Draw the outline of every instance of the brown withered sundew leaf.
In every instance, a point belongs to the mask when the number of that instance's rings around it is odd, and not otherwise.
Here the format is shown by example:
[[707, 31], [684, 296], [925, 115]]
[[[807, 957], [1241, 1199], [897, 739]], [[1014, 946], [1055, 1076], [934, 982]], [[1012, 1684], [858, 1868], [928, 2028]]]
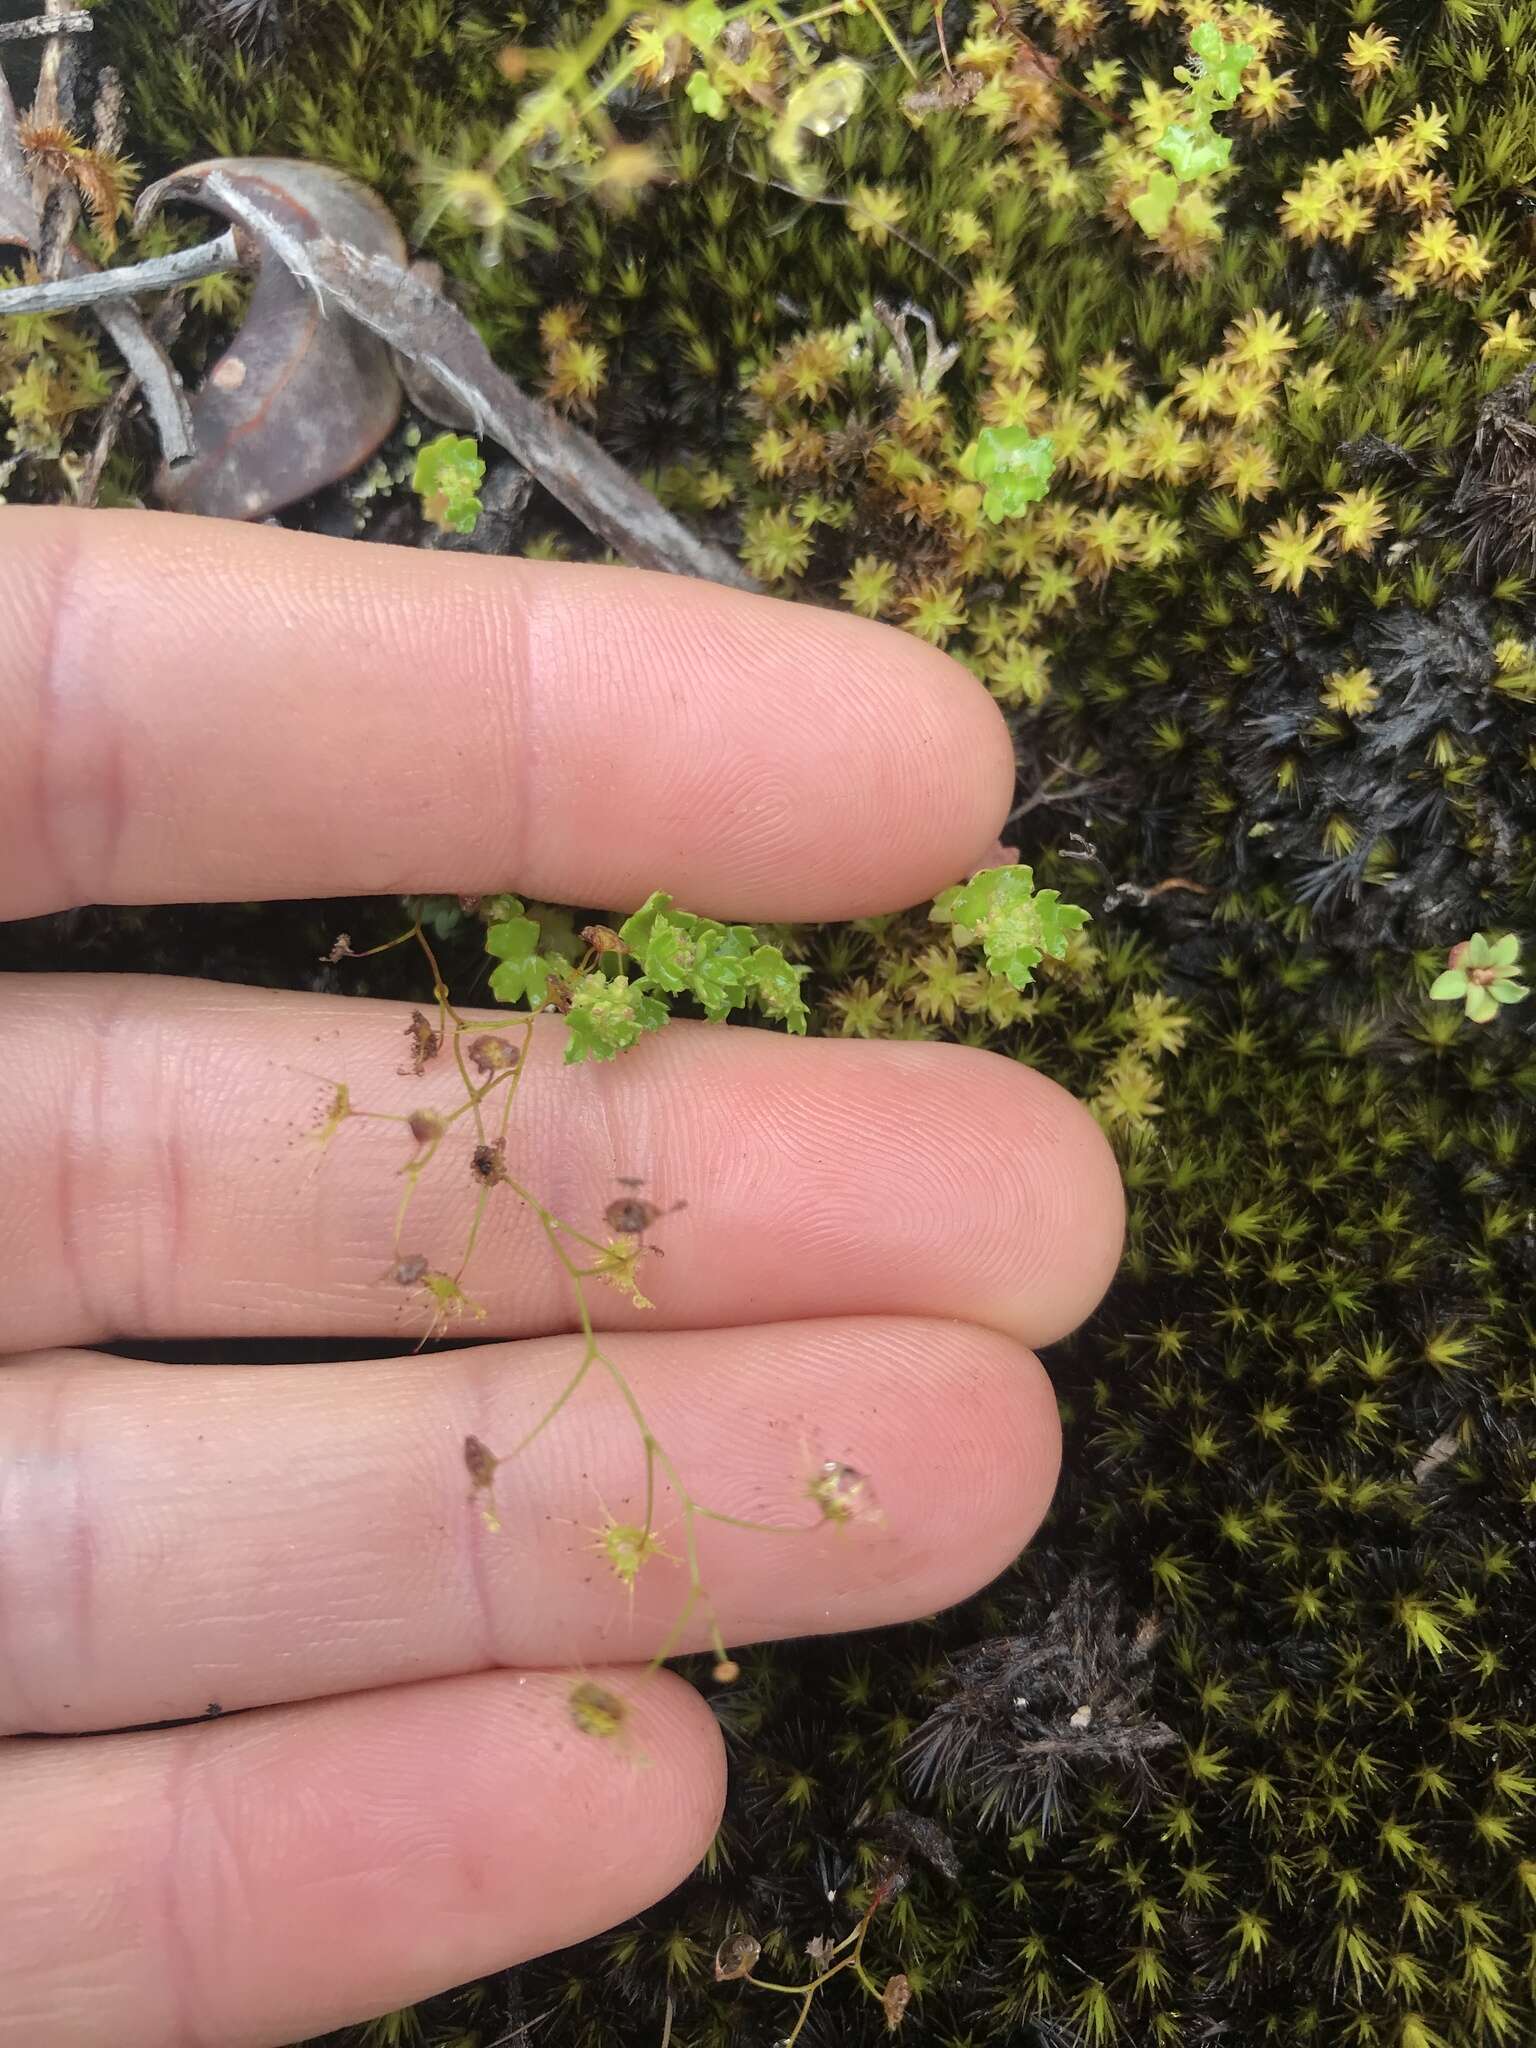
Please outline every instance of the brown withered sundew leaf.
[[465, 1467], [474, 1486], [478, 1488], [489, 1488], [493, 1483], [500, 1461], [478, 1437], [469, 1434], [464, 1441], [463, 1451]]
[[888, 1978], [881, 1995], [881, 2002], [888, 2030], [893, 2033], [901, 2027], [911, 2001], [912, 1993], [908, 1977], [903, 1973], [898, 1973]]
[[135, 216], [141, 227], [167, 200], [184, 200], [233, 221], [251, 240], [260, 265], [248, 312], [230, 346], [209, 371], [191, 403], [197, 450], [191, 461], [159, 471], [154, 489], [160, 501], [176, 511], [241, 519], [261, 518], [353, 472], [377, 449], [398, 420], [403, 395], [389, 350], [382, 340], [334, 305], [324, 305], [250, 229], [251, 213], [229, 205], [225, 193], [245, 196], [299, 244], [326, 238], [402, 266], [408, 252], [390, 210], [367, 187], [332, 167], [286, 158], [233, 158], [194, 163], [145, 190]]
[[756, 1937], [746, 1931], [738, 1931], [730, 1934], [719, 1944], [714, 1961], [714, 1976], [717, 1983], [745, 1979], [755, 1967], [761, 1953], [761, 1944]]

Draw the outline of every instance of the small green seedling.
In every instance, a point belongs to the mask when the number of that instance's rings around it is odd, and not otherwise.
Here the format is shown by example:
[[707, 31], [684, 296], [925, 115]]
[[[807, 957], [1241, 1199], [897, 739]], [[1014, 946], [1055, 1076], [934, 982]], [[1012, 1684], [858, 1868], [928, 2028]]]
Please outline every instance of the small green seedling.
[[993, 523], [1019, 516], [1046, 497], [1054, 470], [1054, 447], [1049, 435], [1033, 436], [1021, 427], [983, 428], [975, 446], [974, 477], [985, 486], [983, 515]]
[[1521, 979], [1520, 940], [1512, 933], [1491, 942], [1482, 932], [1476, 932], [1450, 949], [1446, 967], [1428, 990], [1432, 1000], [1463, 1002], [1468, 1020], [1479, 1025], [1492, 1021], [1501, 1006], [1517, 1004], [1529, 995], [1530, 990]]
[[1253, 47], [1243, 42], [1227, 43], [1219, 24], [1208, 21], [1197, 24], [1191, 31], [1190, 45], [1195, 67], [1176, 67], [1174, 75], [1188, 90], [1192, 106], [1207, 120], [1212, 111], [1230, 109], [1240, 95], [1243, 70], [1254, 60], [1256, 53]]
[[1227, 167], [1231, 156], [1231, 141], [1209, 129], [1199, 130], [1185, 123], [1173, 123], [1166, 129], [1156, 145], [1156, 153], [1169, 163], [1179, 180], [1192, 184]]
[[1160, 171], [1150, 175], [1142, 191], [1130, 201], [1128, 209], [1132, 217], [1150, 239], [1157, 239], [1168, 227], [1180, 193], [1179, 179], [1170, 172]]
[[791, 966], [780, 948], [764, 943], [752, 926], [729, 925], [679, 909], [665, 892], [656, 892], [616, 930], [588, 927], [589, 958], [579, 965], [539, 949], [541, 931], [516, 899], [501, 899], [504, 914], [487, 926], [486, 949], [499, 963], [491, 977], [491, 990], [499, 1001], [540, 1009], [552, 1001], [565, 1016], [568, 1029], [566, 1064], [612, 1059], [667, 1022], [666, 997], [685, 994], [698, 1002], [713, 1023], [749, 1006], [803, 1035], [809, 1015], [799, 989], [807, 968]]
[[1031, 984], [1034, 968], [1043, 957], [1063, 958], [1071, 934], [1091, 921], [1086, 910], [1061, 902], [1057, 890], [1035, 891], [1030, 867], [1012, 866], [982, 871], [965, 883], [945, 890], [935, 899], [931, 914], [933, 921], [951, 924], [955, 944], [961, 948], [980, 941], [988, 966], [1021, 991]]
[[411, 484], [421, 498], [425, 519], [438, 528], [467, 535], [473, 533], [483, 508], [477, 493], [485, 475], [486, 467], [473, 437], [444, 434], [423, 445], [417, 453]]
[[699, 113], [713, 120], [725, 120], [728, 111], [725, 99], [719, 88], [704, 71], [694, 71], [688, 76], [685, 92], [690, 105]]
[[1180, 118], [1168, 124], [1153, 149], [1171, 168], [1150, 173], [1138, 194], [1128, 204], [1129, 213], [1151, 240], [1165, 233], [1185, 189], [1210, 181], [1228, 168], [1232, 153], [1232, 141], [1215, 130], [1213, 115], [1231, 109], [1241, 92], [1243, 71], [1255, 58], [1256, 50], [1244, 41], [1228, 42], [1219, 23], [1208, 21], [1197, 24], [1190, 34], [1191, 64], [1175, 68], [1174, 75], [1184, 89]]

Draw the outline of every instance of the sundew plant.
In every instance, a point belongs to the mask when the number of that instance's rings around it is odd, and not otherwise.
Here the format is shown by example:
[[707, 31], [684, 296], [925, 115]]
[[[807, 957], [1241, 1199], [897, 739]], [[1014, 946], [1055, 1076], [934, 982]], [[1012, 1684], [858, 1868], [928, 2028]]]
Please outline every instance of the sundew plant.
[[[327, 1146], [350, 1124], [381, 1123], [400, 1126], [407, 1148], [384, 1284], [397, 1288], [424, 1317], [423, 1344], [448, 1325], [484, 1317], [470, 1278], [488, 1209], [497, 1200], [519, 1204], [534, 1219], [571, 1289], [584, 1348], [555, 1400], [519, 1442], [494, 1448], [471, 1436], [462, 1448], [472, 1496], [494, 1533], [496, 1474], [550, 1428], [593, 1373], [602, 1373], [617, 1388], [635, 1426], [643, 1469], [643, 1508], [639, 1521], [622, 1521], [601, 1509], [597, 1553], [619, 1584], [630, 1589], [649, 1560], [667, 1555], [660, 1488], [670, 1487], [688, 1589], [674, 1625], [650, 1661], [655, 1669], [671, 1655], [697, 1612], [706, 1616], [719, 1681], [731, 1682], [740, 1671], [714, 1620], [699, 1568], [697, 1528], [701, 1520], [763, 1530], [701, 1502], [654, 1432], [621, 1365], [602, 1344], [591, 1310], [591, 1287], [616, 1288], [640, 1311], [652, 1307], [640, 1284], [656, 1227], [672, 1209], [647, 1199], [639, 1181], [605, 1203], [600, 1232], [556, 1215], [520, 1176], [516, 1116], [519, 1089], [534, 1053], [536, 1020], [545, 1013], [563, 1020], [563, 1065], [614, 1061], [666, 1026], [678, 1001], [690, 1003], [712, 1024], [746, 1012], [801, 1034], [809, 1016], [799, 988], [805, 972], [755, 928], [695, 915], [657, 891], [617, 927], [589, 924], [572, 945], [549, 937], [521, 900], [504, 894], [462, 904], [483, 922], [491, 993], [515, 1013], [508, 1023], [465, 1017], [450, 999], [422, 911], [404, 932], [360, 953], [342, 936], [330, 956], [339, 963], [414, 943], [430, 971], [432, 1009], [413, 1010], [405, 1029], [410, 1073], [426, 1083], [446, 1074], [452, 1099], [389, 1113], [356, 1103], [347, 1084], [336, 1084], [314, 1136]], [[981, 872], [935, 899], [930, 915], [950, 927], [957, 946], [979, 948], [988, 974], [1021, 991], [1043, 957], [1059, 958], [1088, 914], [1035, 887], [1029, 869], [1007, 866]], [[813, 1459], [803, 1478], [809, 1528], [879, 1513], [861, 1473], [837, 1460]], [[412, 1231], [414, 1194], [430, 1171], [458, 1173], [466, 1191], [466, 1224], [451, 1253], [418, 1244]], [[584, 1692], [574, 1710], [587, 1732], [605, 1732]]]

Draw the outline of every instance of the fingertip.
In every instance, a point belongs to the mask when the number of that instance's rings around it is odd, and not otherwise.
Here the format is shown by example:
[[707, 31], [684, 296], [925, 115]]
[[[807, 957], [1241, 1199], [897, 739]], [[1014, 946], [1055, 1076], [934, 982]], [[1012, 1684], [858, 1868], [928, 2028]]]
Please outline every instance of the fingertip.
[[[1006, 819], [1016, 771], [1008, 728], [994, 699], [960, 663], [900, 630], [834, 610], [632, 570], [543, 564], [524, 584], [530, 674], [557, 677], [582, 671], [606, 679], [587, 696], [610, 707], [606, 728], [588, 720], [580, 693], [533, 693], [536, 751], [584, 761], [586, 783], [609, 817], [612, 790], [638, 780], [646, 791], [622, 846], [607, 848], [615, 905], [640, 898], [658, 879], [697, 909], [718, 915], [811, 920], [872, 915], [905, 908], [974, 871]], [[538, 819], [530, 893], [542, 889], [541, 861], [566, 871], [591, 841], [596, 814], [579, 789], [576, 802]]]
[[[999, 705], [977, 678], [954, 657], [897, 629], [846, 613], [811, 613], [829, 642], [820, 658], [827, 674], [843, 676], [863, 694], [856, 724], [872, 721], [862, 749], [868, 757], [873, 820], [866, 843], [871, 857], [866, 889], [867, 916], [906, 908], [965, 878], [983, 865], [1005, 825], [1017, 778], [1012, 735]], [[828, 789], [825, 800], [845, 811], [848, 798]], [[856, 757], [861, 748], [856, 731], [847, 742]]]
[[1064, 1178], [1064, 1199], [1057, 1223], [1066, 1279], [1058, 1312], [1058, 1326], [1034, 1341], [1053, 1342], [1071, 1333], [1093, 1313], [1110, 1288], [1124, 1256], [1127, 1225], [1127, 1202], [1119, 1161], [1103, 1127], [1084, 1102], [1057, 1083], [1037, 1074], [1034, 1078], [1050, 1091], [1070, 1163]]
[[[625, 1666], [582, 1675], [572, 1680], [573, 1690], [589, 1683], [613, 1692], [625, 1705], [624, 1736], [647, 1771], [660, 1759], [667, 1770], [664, 1785], [646, 1788], [659, 1795], [670, 1817], [667, 1840], [671, 1873], [666, 1889], [686, 1878], [707, 1852], [723, 1817], [727, 1787], [726, 1754], [719, 1722], [696, 1687], [674, 1672]], [[626, 1743], [621, 1741], [618, 1753], [623, 1758]]]
[[[205, 2040], [246, 2048], [306, 2038], [604, 1932], [665, 1895], [697, 1864], [719, 1822], [724, 1776], [722, 1740], [705, 1704], [672, 1674], [601, 1670], [487, 1672], [83, 1741], [7, 1746], [0, 1778], [0, 1833], [37, 1849], [0, 1867], [0, 1919], [19, 1936], [12, 2011], [44, 2018], [51, 2048], [159, 2048], [168, 2040]], [[612, 1729], [593, 1728], [594, 1699], [615, 1715]]]
[[1005, 1505], [1005, 1527], [1000, 1542], [1005, 1565], [1030, 1543], [1050, 1510], [1060, 1478], [1063, 1449], [1063, 1435], [1059, 1397], [1048, 1370], [1033, 1350], [1019, 1349], [1005, 1378], [999, 1427], [1003, 1439], [1011, 1444], [1021, 1478]]
[[[419, 1754], [417, 1803], [466, 1860], [450, 1860], [436, 1904], [445, 1925], [470, 1913], [483, 1889], [516, 1933], [517, 1961], [602, 1931], [654, 1903], [683, 1880], [703, 1856], [719, 1824], [725, 1797], [725, 1755], [719, 1727], [696, 1688], [664, 1668], [596, 1665], [561, 1670], [496, 1670], [412, 1687], [422, 1718], [413, 1729], [389, 1702], [410, 1700], [396, 1692], [352, 1697], [358, 1728], [372, 1722], [386, 1742]], [[426, 1733], [435, 1722], [452, 1738], [438, 1747]]]
[[931, 1348], [930, 1359], [938, 1374], [923, 1396], [934, 1413], [922, 1440], [928, 1448], [906, 1474], [909, 1519], [960, 1512], [961, 1525], [927, 1530], [917, 1563], [930, 1611], [938, 1611], [971, 1597], [1011, 1565], [1030, 1542], [1050, 1509], [1060, 1474], [1062, 1437], [1058, 1399], [1050, 1376], [1034, 1351], [998, 1332], [971, 1329]]
[[[969, 1116], [997, 1157], [996, 1186], [1012, 1194], [1012, 1205], [998, 1205], [1002, 1226], [987, 1240], [986, 1263], [999, 1293], [990, 1320], [1036, 1347], [1056, 1343], [1081, 1325], [1101, 1303], [1120, 1265], [1125, 1243], [1126, 1201], [1119, 1164], [1106, 1134], [1091, 1110], [1065, 1087], [1033, 1067], [972, 1048], [948, 1048], [969, 1083]], [[1029, 1218], [1029, 1235], [1022, 1243], [1005, 1230], [1009, 1215]]]

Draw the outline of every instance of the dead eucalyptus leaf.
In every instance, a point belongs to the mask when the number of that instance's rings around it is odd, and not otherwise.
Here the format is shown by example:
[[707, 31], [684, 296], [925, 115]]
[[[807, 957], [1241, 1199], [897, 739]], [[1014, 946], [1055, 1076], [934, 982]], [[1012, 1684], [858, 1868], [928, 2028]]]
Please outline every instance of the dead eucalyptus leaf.
[[[249, 309], [238, 333], [191, 400], [197, 448], [192, 460], [156, 476], [156, 497], [173, 510], [241, 519], [261, 518], [353, 472], [377, 449], [400, 417], [401, 389], [387, 346], [333, 302], [327, 304], [296, 275], [288, 251], [312, 241], [331, 240], [398, 265], [406, 260], [405, 241], [389, 210], [368, 188], [341, 171], [297, 158], [213, 159], [184, 168], [145, 190], [135, 214], [141, 228], [170, 199], [182, 199], [231, 221], [249, 237], [260, 263]], [[258, 224], [265, 219], [281, 229], [283, 256], [269, 245]]]

